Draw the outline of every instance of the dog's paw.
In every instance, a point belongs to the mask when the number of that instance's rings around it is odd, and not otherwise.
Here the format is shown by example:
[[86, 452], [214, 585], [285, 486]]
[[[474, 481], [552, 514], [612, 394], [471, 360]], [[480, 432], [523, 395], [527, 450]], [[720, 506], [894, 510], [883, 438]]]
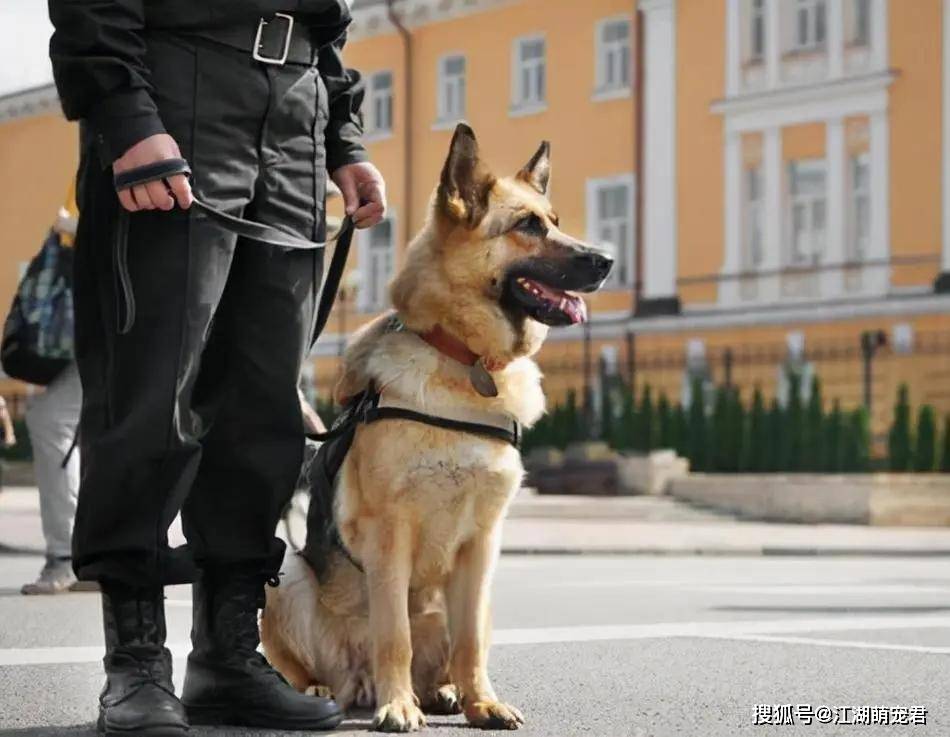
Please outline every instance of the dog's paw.
[[422, 707], [423, 711], [428, 714], [439, 715], [452, 715], [461, 713], [462, 709], [457, 688], [452, 684], [447, 684], [442, 686], [427, 696], [423, 702]]
[[481, 701], [465, 705], [464, 711], [467, 721], [473, 726], [484, 729], [499, 730], [503, 729], [510, 730], [518, 729], [526, 723], [523, 716], [517, 708], [500, 702], [492, 701]]
[[307, 687], [304, 693], [309, 696], [331, 699], [333, 698], [333, 694], [330, 688], [326, 686], [312, 684]]
[[424, 714], [412, 699], [401, 699], [397, 698], [382, 706], [375, 713], [372, 725], [373, 730], [387, 732], [404, 732], [417, 731], [426, 725]]

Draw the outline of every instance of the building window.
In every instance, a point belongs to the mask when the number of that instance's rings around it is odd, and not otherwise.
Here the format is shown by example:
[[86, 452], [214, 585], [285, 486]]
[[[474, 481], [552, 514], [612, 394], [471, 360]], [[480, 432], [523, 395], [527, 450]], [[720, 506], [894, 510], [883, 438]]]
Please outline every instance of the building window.
[[592, 180], [588, 186], [588, 226], [589, 238], [597, 245], [610, 251], [616, 261], [607, 283], [608, 287], [633, 284], [633, 259], [635, 234], [634, 219], [634, 188], [632, 175], [603, 180]]
[[794, 49], [799, 50], [811, 50], [824, 46], [826, 34], [826, 0], [796, 0], [795, 17], [795, 38]]
[[464, 118], [466, 113], [466, 58], [461, 55], [452, 55], [441, 58], [439, 65], [438, 100], [438, 116], [440, 121], [454, 122]]
[[870, 0], [854, 0], [854, 23], [853, 44], [861, 46], [865, 46], [870, 43], [871, 21], [871, 17]]
[[362, 260], [365, 268], [361, 269], [364, 275], [362, 306], [364, 310], [379, 310], [386, 306], [388, 295], [388, 284], [393, 272], [395, 246], [394, 241], [394, 228], [392, 219], [385, 219], [370, 230], [366, 236], [365, 249]]
[[865, 259], [869, 251], [870, 239], [870, 162], [869, 157], [867, 153], [854, 156], [850, 161], [851, 184], [851, 247], [848, 255], [851, 260], [858, 261]]
[[598, 24], [597, 37], [597, 92], [629, 90], [631, 86], [631, 42], [630, 23], [628, 19], [614, 19], [604, 21]]
[[546, 100], [546, 43], [543, 37], [528, 37], [516, 40], [514, 50], [513, 105], [516, 109], [521, 108], [531, 108], [543, 106]]
[[392, 132], [393, 124], [393, 72], [385, 71], [373, 74], [368, 78], [368, 89], [366, 131], [368, 135], [384, 135]]
[[751, 0], [750, 31], [750, 47], [749, 60], [755, 62], [763, 60], [765, 50], [766, 16], [765, 0]]
[[750, 268], [760, 267], [764, 259], [764, 196], [761, 167], [747, 169], [745, 173], [746, 201], [745, 224], [745, 242], [746, 246], [745, 259], [745, 267]]
[[790, 209], [788, 221], [790, 226], [790, 238], [789, 261], [791, 265], [807, 265], [817, 263], [823, 254], [825, 245], [826, 223], [826, 182], [825, 162], [821, 159], [795, 161], [790, 164]]

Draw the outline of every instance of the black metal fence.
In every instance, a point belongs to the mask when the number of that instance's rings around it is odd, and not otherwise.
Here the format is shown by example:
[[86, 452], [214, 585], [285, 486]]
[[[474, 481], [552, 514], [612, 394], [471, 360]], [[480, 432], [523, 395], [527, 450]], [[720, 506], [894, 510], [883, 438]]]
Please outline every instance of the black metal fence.
[[618, 380], [633, 388], [637, 396], [649, 385], [654, 397], [665, 396], [670, 403], [688, 404], [692, 385], [698, 376], [711, 393], [717, 386], [734, 387], [745, 402], [757, 387], [769, 401], [774, 397], [783, 403], [787, 398], [789, 373], [793, 372], [800, 378], [804, 398], [807, 402], [812, 377], [818, 377], [826, 403], [838, 402], [845, 411], [864, 406], [868, 411], [872, 436], [878, 453], [893, 418], [893, 406], [899, 385], [908, 385], [911, 406], [930, 405], [941, 419], [950, 412], [950, 331], [919, 332], [897, 342], [882, 331], [872, 330], [807, 341], [800, 351], [792, 351], [783, 340], [705, 345], [693, 355], [682, 345], [675, 349], [644, 349], [631, 337], [615, 341], [595, 341], [580, 358], [546, 359], [543, 353], [539, 360], [544, 376], [550, 407], [562, 403], [570, 392], [574, 394], [584, 415], [590, 420], [599, 410], [603, 388]]

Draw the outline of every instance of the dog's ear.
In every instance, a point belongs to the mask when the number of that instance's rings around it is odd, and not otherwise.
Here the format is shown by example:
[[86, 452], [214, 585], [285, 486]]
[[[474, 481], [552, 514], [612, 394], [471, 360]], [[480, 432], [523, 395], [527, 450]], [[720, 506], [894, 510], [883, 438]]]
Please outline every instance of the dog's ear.
[[478, 146], [473, 129], [464, 124], [459, 124], [454, 134], [447, 159], [443, 169], [437, 195], [437, 204], [440, 210], [451, 219], [471, 229], [475, 228], [487, 212], [490, 192], [495, 183], [495, 179], [480, 158]]
[[516, 178], [526, 183], [543, 195], [547, 194], [551, 171], [550, 152], [550, 145], [549, 141], [544, 141], [531, 159], [517, 174]]

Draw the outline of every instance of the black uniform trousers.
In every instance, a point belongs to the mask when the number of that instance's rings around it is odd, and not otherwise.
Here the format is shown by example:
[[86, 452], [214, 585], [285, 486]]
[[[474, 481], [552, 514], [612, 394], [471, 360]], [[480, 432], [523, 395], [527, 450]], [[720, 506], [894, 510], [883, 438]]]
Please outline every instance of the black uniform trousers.
[[[284, 548], [275, 534], [278, 519], [294, 488], [301, 466], [305, 433], [296, 389], [301, 366], [310, 348], [323, 261], [321, 251], [290, 250], [237, 239], [196, 212], [139, 212], [129, 215], [128, 274], [135, 303], [135, 320], [128, 334], [119, 330], [131, 307], [120, 286], [115, 237], [119, 208], [109, 169], [103, 170], [86, 138], [78, 188], [80, 209], [75, 281], [77, 357], [84, 390], [80, 434], [83, 468], [73, 540], [74, 568], [81, 579], [117, 580], [139, 585], [193, 581], [197, 565], [249, 563], [274, 570]], [[326, 173], [323, 133], [328, 115], [326, 90], [315, 67], [262, 65], [245, 52], [204, 39], [149, 33], [147, 60], [161, 119], [193, 167], [193, 187], [203, 197], [226, 211], [290, 230], [306, 238], [323, 240]], [[181, 509], [188, 548], [169, 551], [166, 531]]]

